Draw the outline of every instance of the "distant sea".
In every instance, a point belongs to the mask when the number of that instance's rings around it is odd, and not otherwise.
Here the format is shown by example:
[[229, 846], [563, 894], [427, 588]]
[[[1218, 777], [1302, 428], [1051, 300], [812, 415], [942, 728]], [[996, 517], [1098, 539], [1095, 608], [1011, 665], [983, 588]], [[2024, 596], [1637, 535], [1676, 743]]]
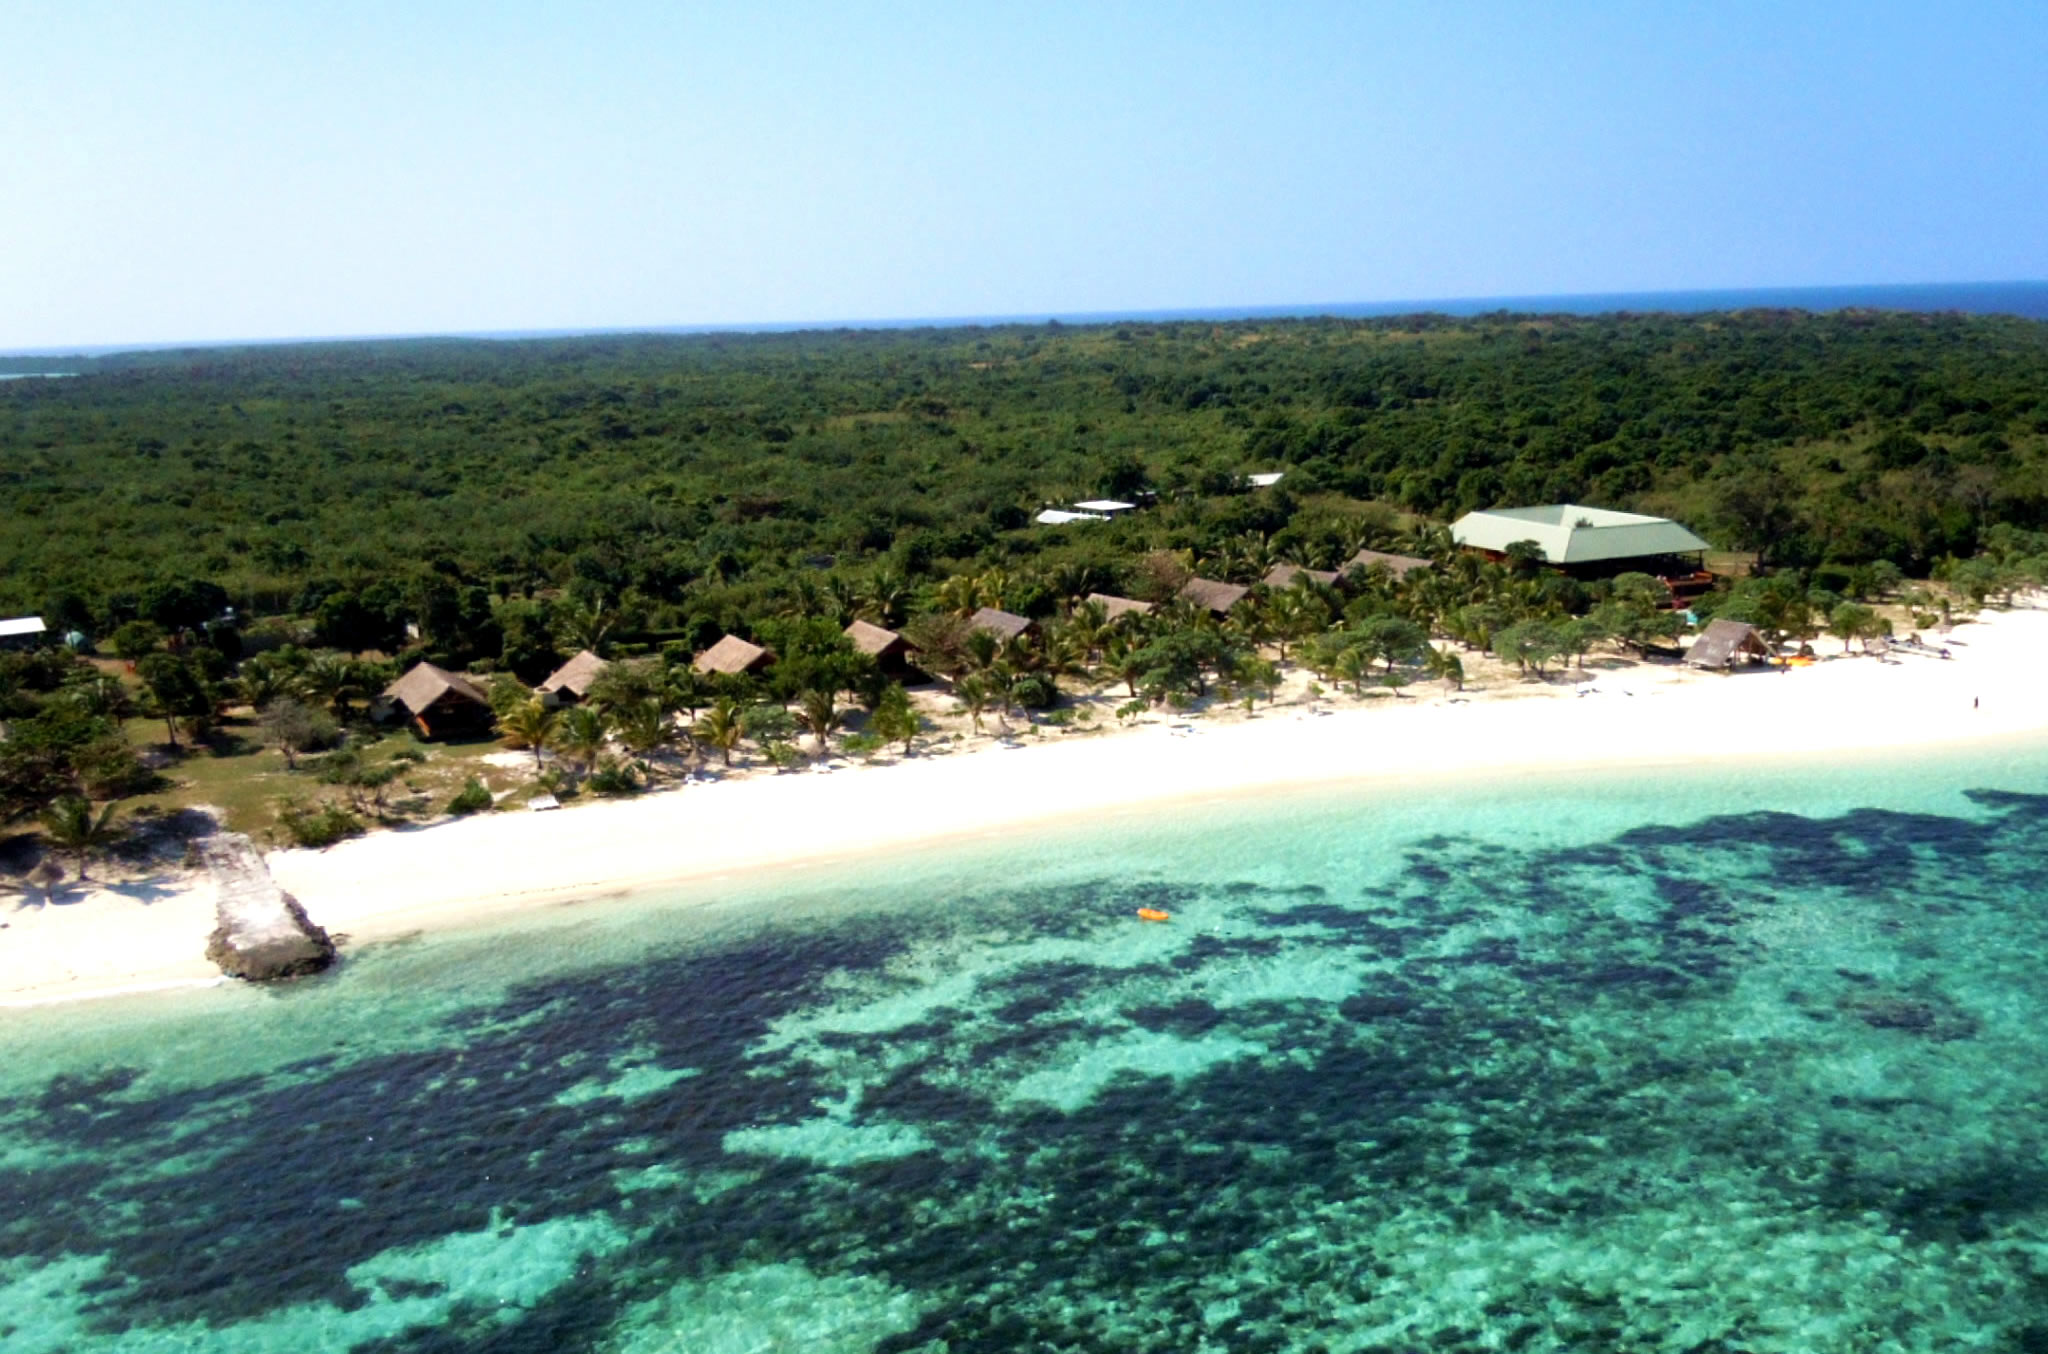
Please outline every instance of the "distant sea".
[[1024, 1351], [1707, 1351], [1800, 1354], [2048, 1349], [2048, 958], [2048, 748], [1529, 780], [1474, 787], [1265, 797], [888, 859], [720, 895], [609, 900], [360, 952], [333, 977], [268, 993], [233, 987], [0, 1015], [0, 1348], [11, 1354], [127, 1354], [163, 1350], [476, 1354], [870, 1354]]
[[1799, 309], [1817, 312], [1863, 309], [2010, 315], [2048, 320], [2048, 281], [1772, 288], [1410, 299], [1386, 301], [1085, 312], [1036, 312], [996, 315], [720, 324], [453, 332], [439, 335], [393, 334], [99, 345], [21, 349], [0, 356], [0, 364], [12, 357], [101, 356], [122, 352], [379, 339], [442, 337], [510, 340], [616, 334], [772, 333], [848, 329], [907, 329], [1057, 323], [1086, 324], [1203, 321], [1321, 317], [1358, 318], [1425, 313], [1467, 316], [1499, 312], [1585, 315], [1618, 312], [1692, 313], [1757, 308]]

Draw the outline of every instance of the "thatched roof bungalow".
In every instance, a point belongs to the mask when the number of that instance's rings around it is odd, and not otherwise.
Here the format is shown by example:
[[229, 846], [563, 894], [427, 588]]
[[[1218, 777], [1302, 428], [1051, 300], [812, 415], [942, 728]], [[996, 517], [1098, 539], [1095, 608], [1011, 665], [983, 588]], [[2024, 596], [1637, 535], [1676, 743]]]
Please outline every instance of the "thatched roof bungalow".
[[917, 652], [916, 646], [900, 633], [856, 618], [843, 630], [857, 651], [874, 659], [882, 672], [900, 678], [913, 670], [913, 655]]
[[421, 661], [386, 688], [381, 697], [389, 705], [403, 708], [423, 738], [488, 727], [494, 717], [485, 691], [469, 678]]
[[1250, 593], [1250, 588], [1225, 582], [1196, 577], [1188, 580], [1177, 595], [1181, 598], [1204, 608], [1219, 616], [1226, 614]]
[[1274, 565], [1262, 578], [1261, 583], [1270, 589], [1284, 589], [1294, 585], [1297, 578], [1305, 576], [1324, 586], [1335, 586], [1340, 576], [1338, 572], [1312, 569], [1292, 564], [1284, 563]]
[[1384, 567], [1397, 579], [1403, 579], [1414, 571], [1432, 569], [1433, 563], [1426, 558], [1361, 549], [1347, 562], [1346, 569], [1370, 570], [1375, 567]]
[[1085, 601], [1101, 607], [1106, 620], [1113, 622], [1126, 615], [1147, 615], [1153, 611], [1153, 604], [1139, 600], [1109, 594], [1091, 593]]
[[984, 607], [977, 610], [969, 619], [969, 629], [990, 631], [1005, 641], [1013, 640], [1026, 633], [1036, 629], [1036, 622], [1028, 618], [994, 608]]
[[709, 648], [697, 655], [693, 661], [693, 669], [699, 673], [734, 676], [759, 672], [774, 662], [774, 655], [768, 650], [732, 635], [727, 634]]
[[536, 690], [548, 705], [576, 704], [586, 697], [595, 681], [610, 665], [588, 649], [579, 652], [548, 677]]
[[1739, 664], [1766, 663], [1771, 657], [1771, 650], [1752, 625], [1728, 619], [1717, 619], [1710, 622], [1686, 653], [1686, 665], [1726, 672]]

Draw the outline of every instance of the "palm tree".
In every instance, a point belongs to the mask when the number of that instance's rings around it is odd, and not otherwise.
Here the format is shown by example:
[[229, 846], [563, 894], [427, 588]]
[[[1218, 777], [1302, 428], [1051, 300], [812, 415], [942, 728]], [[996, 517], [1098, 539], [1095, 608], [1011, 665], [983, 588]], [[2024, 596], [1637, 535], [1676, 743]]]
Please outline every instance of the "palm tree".
[[893, 683], [885, 689], [877, 703], [868, 725], [870, 732], [888, 741], [903, 743], [905, 757], [912, 754], [914, 737], [920, 730], [920, 722], [905, 690], [901, 685]]
[[737, 703], [729, 697], [720, 697], [692, 726], [692, 736], [704, 746], [717, 749], [721, 753], [724, 766], [731, 767], [733, 751], [740, 741], [743, 734], [741, 715]]
[[845, 714], [836, 707], [834, 692], [812, 689], [804, 692], [798, 697], [797, 721], [812, 734], [816, 741], [816, 755], [822, 757], [827, 753], [829, 736], [843, 721]]
[[671, 730], [668, 713], [657, 698], [644, 697], [620, 706], [613, 714], [614, 726], [622, 743], [636, 755], [645, 755], [661, 747], [669, 741]]
[[260, 711], [274, 702], [293, 694], [294, 681], [290, 675], [278, 665], [259, 655], [243, 662], [234, 686], [242, 702], [251, 708]]
[[559, 712], [548, 708], [536, 697], [501, 713], [497, 721], [502, 741], [511, 748], [530, 748], [535, 756], [537, 769], [543, 765], [543, 753], [554, 741]]
[[553, 743], [577, 762], [582, 773], [588, 774], [603, 750], [609, 733], [608, 722], [600, 712], [586, 704], [569, 709], [559, 718]]
[[991, 691], [981, 675], [973, 675], [962, 679], [955, 685], [955, 694], [969, 714], [975, 731], [982, 731], [982, 717], [991, 702]]
[[911, 589], [902, 574], [889, 569], [880, 569], [869, 579], [859, 594], [859, 611], [863, 617], [885, 627], [893, 628], [903, 621], [911, 603]]
[[310, 699], [326, 707], [339, 719], [346, 719], [361, 682], [361, 672], [358, 664], [340, 654], [324, 654], [310, 662], [300, 676], [300, 690]]
[[572, 598], [556, 608], [553, 618], [555, 636], [559, 644], [570, 651], [585, 650], [602, 656], [610, 635], [617, 626], [620, 618], [616, 611], [600, 603], [594, 605]]
[[40, 816], [47, 839], [54, 848], [73, 853], [76, 857], [80, 882], [87, 880], [87, 865], [90, 854], [104, 847], [119, 836], [114, 826], [118, 806], [109, 802], [95, 814], [92, 803], [82, 796], [67, 795], [53, 802]]
[[1462, 662], [1457, 654], [1447, 649], [1438, 649], [1432, 646], [1425, 658], [1426, 671], [1433, 677], [1441, 680], [1459, 692], [1463, 689], [1464, 672]]

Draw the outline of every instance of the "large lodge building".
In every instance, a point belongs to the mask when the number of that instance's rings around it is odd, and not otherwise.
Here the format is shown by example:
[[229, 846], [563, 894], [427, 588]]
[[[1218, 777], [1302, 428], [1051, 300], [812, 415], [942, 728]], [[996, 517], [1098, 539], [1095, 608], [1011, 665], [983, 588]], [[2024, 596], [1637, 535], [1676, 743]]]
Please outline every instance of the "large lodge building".
[[1673, 608], [1683, 608], [1711, 587], [1713, 578], [1703, 563], [1709, 544], [1686, 527], [1668, 519], [1572, 504], [1519, 508], [1499, 508], [1468, 513], [1452, 524], [1451, 533], [1456, 544], [1496, 559], [1506, 558], [1512, 544], [1533, 542], [1548, 565], [1578, 579], [1593, 580], [1635, 571], [1659, 578], [1671, 589]]

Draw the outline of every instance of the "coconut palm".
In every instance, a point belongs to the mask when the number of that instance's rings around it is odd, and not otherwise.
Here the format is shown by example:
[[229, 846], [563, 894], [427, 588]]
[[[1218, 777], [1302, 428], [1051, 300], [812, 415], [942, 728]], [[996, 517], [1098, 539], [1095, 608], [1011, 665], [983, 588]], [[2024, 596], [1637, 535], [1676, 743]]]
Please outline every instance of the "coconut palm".
[[310, 700], [327, 708], [339, 719], [347, 720], [354, 699], [361, 687], [362, 671], [359, 664], [339, 654], [324, 654], [310, 662], [299, 676], [300, 691]]
[[548, 708], [536, 697], [500, 713], [497, 721], [501, 739], [508, 747], [533, 750], [537, 769], [543, 765], [543, 754], [554, 742], [559, 712]]
[[234, 684], [236, 693], [244, 704], [259, 711], [279, 700], [293, 695], [296, 682], [289, 672], [262, 654], [244, 661]]
[[586, 705], [570, 708], [559, 717], [552, 743], [577, 763], [584, 774], [588, 774], [604, 749], [610, 731], [608, 721], [598, 710]]
[[115, 840], [119, 834], [114, 825], [119, 806], [109, 803], [95, 813], [92, 803], [82, 796], [67, 795], [53, 802], [42, 814], [40, 819], [47, 839], [53, 848], [72, 853], [76, 858], [79, 880], [86, 881], [89, 856]]
[[920, 722], [907, 693], [901, 685], [893, 683], [884, 690], [870, 718], [868, 726], [870, 732], [887, 741], [903, 743], [905, 757], [911, 755], [914, 738], [920, 730]]
[[601, 604], [591, 605], [580, 600], [572, 599], [563, 603], [555, 610], [553, 621], [556, 640], [565, 649], [570, 651], [587, 650], [602, 657], [611, 634], [618, 625], [619, 617], [617, 612]]
[[982, 717], [991, 703], [992, 693], [984, 678], [977, 674], [962, 679], [955, 685], [955, 695], [969, 715], [975, 732], [983, 731]]
[[859, 593], [859, 615], [873, 622], [891, 628], [901, 624], [910, 608], [912, 593], [910, 586], [901, 574], [889, 569], [880, 569], [869, 579]]
[[651, 697], [645, 697], [620, 705], [612, 714], [615, 730], [625, 747], [637, 755], [643, 756], [660, 748], [669, 741], [672, 731], [668, 712], [659, 700]]
[[837, 708], [834, 692], [812, 689], [799, 694], [796, 716], [799, 723], [814, 736], [816, 756], [823, 757], [828, 752], [830, 734], [844, 722], [844, 712]]
[[1447, 686], [1459, 691], [1463, 690], [1464, 671], [1461, 659], [1456, 653], [1446, 649], [1438, 649], [1432, 646], [1425, 657], [1425, 668], [1429, 675], [1444, 682]]
[[696, 720], [691, 728], [692, 737], [706, 747], [718, 750], [721, 754], [724, 766], [731, 766], [733, 752], [743, 736], [741, 713], [736, 702], [731, 697], [721, 697], [713, 703], [703, 716]]

